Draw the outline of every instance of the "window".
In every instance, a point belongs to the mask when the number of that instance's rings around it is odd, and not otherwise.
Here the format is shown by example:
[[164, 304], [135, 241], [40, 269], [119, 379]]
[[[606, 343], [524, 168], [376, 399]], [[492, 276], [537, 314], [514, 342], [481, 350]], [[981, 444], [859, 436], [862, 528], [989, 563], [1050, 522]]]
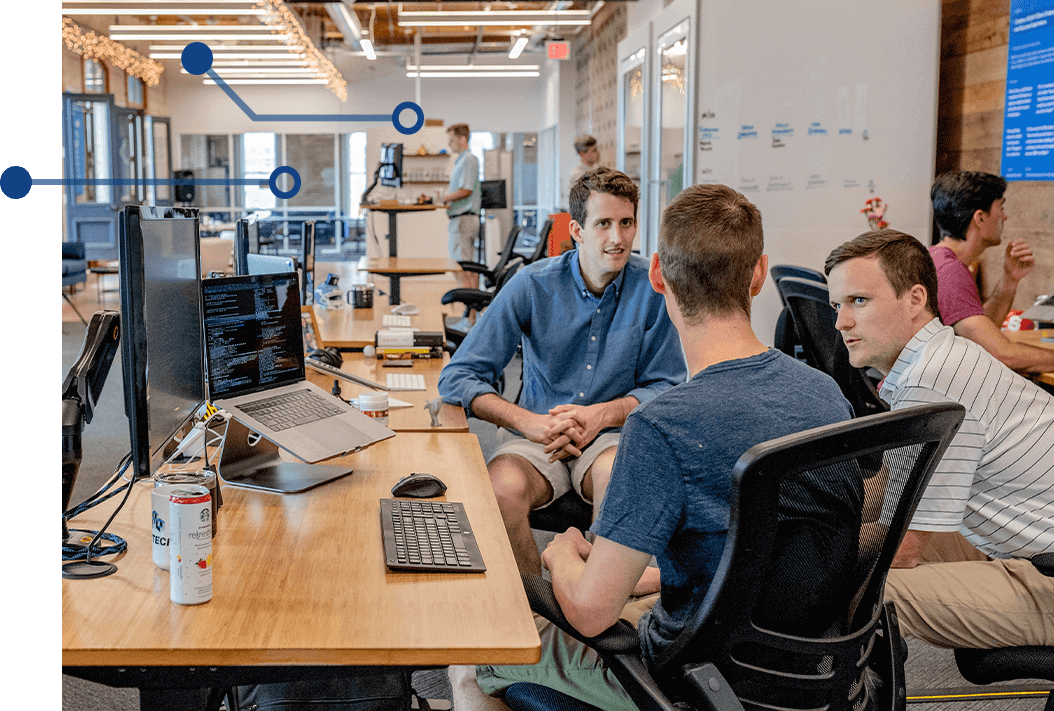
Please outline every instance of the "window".
[[84, 93], [106, 93], [107, 89], [106, 82], [106, 74], [103, 65], [92, 59], [85, 57], [83, 63]]
[[144, 89], [143, 81], [129, 74], [127, 76], [127, 104], [130, 106], [141, 107], [145, 106]]
[[366, 190], [367, 184], [366, 151], [367, 137], [366, 132], [354, 132], [346, 135], [348, 163], [348, 174], [347, 213], [354, 215], [359, 213], [362, 193]]
[[[243, 186], [243, 205], [246, 210], [270, 210], [277, 207], [276, 197], [267, 186], [271, 174], [277, 166], [277, 135], [273, 133], [253, 132], [240, 135], [241, 153], [241, 176], [247, 179], [258, 179], [265, 186], [253, 185]], [[289, 176], [282, 176], [279, 182], [279, 189], [284, 190], [290, 189], [291, 185], [282, 184], [282, 180], [288, 180]]]

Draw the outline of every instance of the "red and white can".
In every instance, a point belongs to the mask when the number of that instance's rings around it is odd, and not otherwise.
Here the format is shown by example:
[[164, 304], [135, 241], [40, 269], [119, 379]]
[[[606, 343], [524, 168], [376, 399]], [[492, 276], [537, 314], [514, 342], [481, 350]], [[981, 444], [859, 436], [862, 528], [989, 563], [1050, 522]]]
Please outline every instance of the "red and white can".
[[169, 544], [170, 598], [175, 604], [194, 605], [208, 602], [212, 596], [212, 510], [211, 497], [207, 487], [196, 485], [184, 485], [171, 492], [169, 499], [169, 518], [168, 522]]

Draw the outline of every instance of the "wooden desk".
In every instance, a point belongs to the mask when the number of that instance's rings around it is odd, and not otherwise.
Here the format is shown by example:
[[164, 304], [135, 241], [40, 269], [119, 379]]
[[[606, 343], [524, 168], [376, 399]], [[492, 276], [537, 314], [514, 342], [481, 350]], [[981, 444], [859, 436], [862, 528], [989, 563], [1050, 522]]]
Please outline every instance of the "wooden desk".
[[[449, 360], [449, 355], [445, 353], [443, 359], [416, 359], [412, 368], [384, 368], [376, 358], [368, 358], [360, 353], [345, 354], [342, 369], [381, 384], [385, 383], [387, 373], [418, 373], [424, 376], [426, 391], [395, 391], [389, 396], [413, 404], [408, 408], [391, 408], [389, 412], [389, 427], [396, 432], [468, 432], [468, 424], [463, 407], [443, 403], [439, 415], [441, 426], [431, 427], [431, 417], [424, 407], [426, 402], [438, 397], [438, 378], [443, 367]], [[307, 379], [328, 391], [332, 388], [334, 377], [308, 368]], [[343, 380], [339, 380], [343, 398], [357, 397], [360, 392], [369, 391], [367, 387]]]
[[[1040, 329], [1038, 330], [1012, 332], [1004, 332], [1008, 339], [1017, 342], [1054, 350], [1054, 343], [1047, 342], [1043, 342], [1041, 338], [1054, 338], [1054, 329]], [[1031, 376], [1038, 381], [1050, 385], [1054, 385], [1054, 372], [1049, 372]]]
[[[110, 577], [84, 581], [62, 580], [62, 660], [64, 672], [116, 686], [154, 687], [156, 701], [172, 690], [251, 682], [254, 666], [277, 667], [279, 673], [297, 673], [284, 665], [373, 666], [536, 663], [540, 656], [540, 643], [476, 438], [470, 434], [403, 433], [354, 455], [330, 460], [353, 465], [354, 474], [299, 495], [279, 495], [225, 486], [214, 550], [213, 599], [204, 605], [185, 607], [170, 602], [168, 572], [155, 567], [150, 556], [150, 484], [137, 483], [125, 508], [109, 529], [129, 541], [129, 550], [115, 560], [119, 571]], [[415, 471], [429, 471], [448, 483], [447, 499], [463, 502], [488, 571], [481, 574], [392, 574], [384, 564], [378, 502], [399, 478]], [[121, 495], [71, 521], [71, 528], [97, 528], [113, 510]]]
[[391, 257], [367, 259], [364, 270], [370, 273], [380, 274], [389, 278], [389, 305], [396, 305], [400, 304], [400, 279], [407, 277], [422, 276], [443, 274], [447, 272], [458, 272], [462, 271], [460, 264], [456, 261], [448, 258], [403, 258]]
[[[374, 343], [376, 331], [383, 328], [383, 316], [391, 311], [387, 305], [377, 303], [376, 298], [372, 309], [355, 309], [348, 305], [341, 309], [331, 310], [315, 309], [320, 338], [327, 346], [359, 350]], [[406, 284], [404, 292], [407, 301], [416, 305], [420, 313], [411, 316], [412, 326], [421, 330], [443, 332], [443, 319], [449, 309], [441, 303], [442, 295], [458, 286], [452, 278], [445, 277], [420, 278]], [[345, 281], [341, 278], [342, 287]]]
[[445, 209], [445, 205], [430, 204], [426, 205], [382, 205], [378, 204], [374, 205], [366, 204], [364, 208], [371, 211], [387, 213], [389, 222], [389, 228], [387, 237], [389, 246], [389, 256], [393, 258], [397, 257], [397, 217], [399, 213], [433, 211], [439, 209]]

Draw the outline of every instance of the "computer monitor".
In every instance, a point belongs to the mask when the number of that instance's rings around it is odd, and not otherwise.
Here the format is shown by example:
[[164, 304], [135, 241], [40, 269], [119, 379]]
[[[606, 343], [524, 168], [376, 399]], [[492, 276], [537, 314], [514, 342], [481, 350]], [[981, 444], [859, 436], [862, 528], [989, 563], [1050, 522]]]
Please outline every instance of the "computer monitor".
[[381, 148], [381, 156], [379, 172], [380, 183], [384, 186], [398, 188], [402, 188], [403, 168], [403, 143], [384, 143]]
[[283, 257], [275, 255], [263, 255], [250, 253], [247, 258], [247, 270], [250, 275], [282, 273], [293, 272], [297, 270], [295, 260], [290, 257]]
[[134, 475], [139, 478], [151, 476], [162, 462], [166, 443], [187, 424], [204, 401], [203, 339], [200, 303], [199, 213], [194, 208], [127, 206], [121, 210], [118, 227], [121, 310], [121, 338], [125, 404], [129, 425]]
[[247, 255], [259, 253], [260, 246], [259, 239], [259, 224], [254, 215], [246, 219], [240, 219], [236, 221], [234, 256], [235, 275], [243, 276], [248, 274]]
[[506, 181], [502, 179], [500, 180], [489, 180], [481, 181], [481, 208], [486, 210], [503, 209], [507, 208], [506, 187]]
[[301, 303], [308, 304], [308, 296], [312, 293], [313, 289], [315, 262], [315, 221], [304, 221], [302, 232], [302, 242], [301, 263], [303, 270], [301, 281], [302, 294]]

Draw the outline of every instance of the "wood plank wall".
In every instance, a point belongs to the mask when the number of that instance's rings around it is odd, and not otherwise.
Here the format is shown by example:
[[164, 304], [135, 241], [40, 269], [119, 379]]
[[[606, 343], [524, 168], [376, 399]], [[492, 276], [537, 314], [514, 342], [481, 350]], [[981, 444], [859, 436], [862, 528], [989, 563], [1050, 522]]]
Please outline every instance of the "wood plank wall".
[[[951, 170], [976, 170], [999, 174], [1000, 167], [1008, 46], [1010, 0], [942, 0], [941, 60], [938, 105], [936, 175]], [[1004, 229], [1004, 244], [1013, 239], [1024, 239], [1030, 243], [1036, 256], [1036, 268], [1019, 286], [1014, 308], [1023, 309], [1032, 304], [1038, 294], [1049, 294], [1054, 288], [1054, 182], [1010, 182], [1006, 196], [1006, 209], [1009, 216]], [[1002, 271], [1001, 250], [989, 249], [982, 257], [982, 283], [986, 292], [999, 281]]]

